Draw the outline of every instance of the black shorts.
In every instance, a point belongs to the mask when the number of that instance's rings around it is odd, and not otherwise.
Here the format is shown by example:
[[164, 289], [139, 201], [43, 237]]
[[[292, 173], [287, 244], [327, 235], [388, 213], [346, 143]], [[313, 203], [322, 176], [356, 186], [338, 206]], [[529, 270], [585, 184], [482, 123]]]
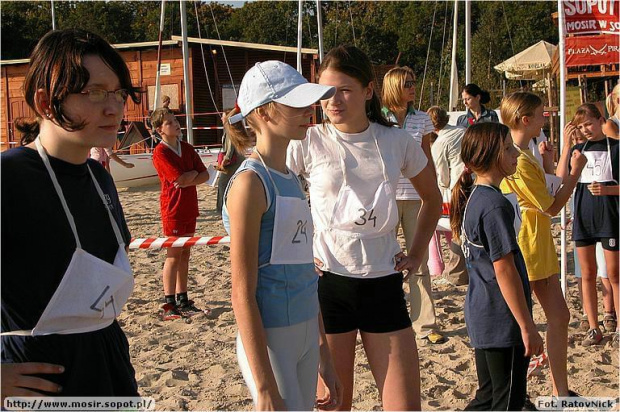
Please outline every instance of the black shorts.
[[408, 314], [403, 287], [403, 276], [401, 272], [378, 278], [365, 279], [348, 277], [328, 272], [323, 272], [323, 276], [319, 277], [318, 290], [319, 299], [326, 333], [330, 334], [343, 333], [358, 330], [371, 333], [388, 333], [411, 327], [411, 321]]
[[584, 247], [594, 245], [598, 242], [601, 242], [603, 250], [614, 251], [618, 251], [620, 250], [617, 238], [590, 238], [588, 239], [584, 239], [575, 241], [575, 247]]

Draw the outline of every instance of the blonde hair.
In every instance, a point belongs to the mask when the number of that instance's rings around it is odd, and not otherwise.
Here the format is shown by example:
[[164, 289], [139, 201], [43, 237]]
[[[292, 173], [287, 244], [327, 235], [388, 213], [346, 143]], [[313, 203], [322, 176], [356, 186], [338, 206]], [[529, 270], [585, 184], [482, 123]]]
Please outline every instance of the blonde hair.
[[[410, 76], [415, 80], [415, 75], [412, 69], [406, 66], [398, 67], [393, 68], [386, 73], [383, 81], [382, 96], [382, 100], [384, 104], [390, 111], [394, 112], [395, 110], [404, 108], [402, 101], [402, 93], [407, 77]], [[414, 103], [412, 102], [408, 102], [407, 107]]]
[[536, 94], [528, 92], [515, 92], [505, 97], [502, 101], [500, 107], [501, 121], [511, 129], [515, 129], [520, 125], [522, 116], [533, 116], [536, 109], [543, 104], [542, 100]]
[[449, 116], [446, 111], [442, 108], [438, 106], [433, 106], [428, 109], [427, 114], [428, 114], [435, 129], [436, 130], [440, 130], [444, 128], [448, 124], [449, 120]]
[[609, 117], [614, 116], [620, 107], [618, 103], [620, 100], [620, 83], [618, 83], [612, 90], [610, 94], [606, 97], [606, 107]]
[[[262, 109], [272, 116], [277, 110], [275, 102], [272, 101], [256, 108], [245, 117], [245, 122], [240, 121], [231, 125], [228, 119], [236, 114], [240, 113], [240, 110], [236, 107], [229, 111], [223, 118], [224, 123], [223, 126], [227, 137], [239, 153], [242, 153], [255, 145], [255, 133], [260, 133], [260, 128], [258, 123], [255, 118], [257, 109]], [[249, 125], [253, 132], [249, 133], [245, 126], [246, 122]]]

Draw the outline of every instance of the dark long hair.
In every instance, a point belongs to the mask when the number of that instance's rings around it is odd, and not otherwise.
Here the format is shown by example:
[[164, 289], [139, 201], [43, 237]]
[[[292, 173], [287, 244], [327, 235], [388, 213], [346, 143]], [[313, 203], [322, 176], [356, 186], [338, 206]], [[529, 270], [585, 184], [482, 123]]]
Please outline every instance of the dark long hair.
[[[363, 87], [366, 87], [375, 79], [372, 64], [367, 55], [360, 49], [354, 46], [348, 45], [341, 45], [330, 50], [323, 60], [318, 71], [318, 78], [328, 68], [345, 74], [358, 80]], [[366, 111], [368, 119], [371, 121], [388, 127], [392, 125], [383, 115], [381, 101], [377, 93], [374, 89], [372, 98], [366, 102]]]
[[481, 89], [478, 85], [471, 83], [472, 84], [467, 84], [462, 90], [471, 96], [475, 97], [479, 95], [481, 96], [480, 99], [480, 104], [486, 104], [490, 102], [490, 94], [488, 91]]
[[[453, 234], [457, 239], [460, 235], [465, 206], [473, 188], [474, 179], [471, 173], [483, 173], [487, 172], [497, 165], [501, 165], [501, 161], [504, 154], [503, 143], [510, 130], [507, 126], [499, 123], [476, 123], [467, 128], [463, 137], [461, 147], [461, 156], [466, 168], [453, 188], [450, 206], [450, 223]], [[508, 175], [502, 169], [503, 175]]]
[[100, 57], [109, 68], [118, 76], [121, 88], [127, 90], [131, 98], [136, 104], [140, 102], [139, 89], [132, 86], [130, 73], [122, 57], [113, 49], [109, 43], [96, 34], [80, 29], [67, 29], [48, 32], [36, 45], [30, 57], [30, 65], [24, 81], [24, 94], [27, 103], [35, 114], [34, 118], [21, 118], [16, 120], [16, 128], [24, 134], [21, 140], [22, 145], [30, 143], [37, 137], [42, 114], [37, 112], [35, 94], [38, 89], [46, 90], [50, 100], [50, 113], [57, 124], [67, 131], [75, 131], [83, 128], [84, 124], [73, 121], [63, 112], [62, 103], [69, 94], [80, 92], [89, 81], [89, 72], [83, 65], [84, 56], [93, 55]]

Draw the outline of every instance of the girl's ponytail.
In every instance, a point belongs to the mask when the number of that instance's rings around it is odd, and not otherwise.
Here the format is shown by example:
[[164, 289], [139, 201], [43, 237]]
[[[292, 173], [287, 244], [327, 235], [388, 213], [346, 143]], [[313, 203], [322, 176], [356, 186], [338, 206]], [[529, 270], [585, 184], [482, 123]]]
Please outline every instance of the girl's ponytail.
[[495, 167], [501, 168], [503, 152], [503, 143], [510, 130], [507, 126], [499, 123], [476, 123], [465, 130], [461, 145], [461, 158], [466, 166], [465, 170], [452, 190], [450, 209], [450, 224], [454, 237], [459, 239], [464, 218], [464, 209], [473, 189], [473, 173], [483, 174]]
[[460, 238], [465, 206], [473, 188], [474, 179], [471, 172], [466, 168], [455, 185], [452, 190], [450, 206], [450, 224], [453, 235], [456, 239]]
[[[234, 146], [239, 153], [244, 153], [248, 149], [254, 146], [254, 137], [249, 134], [245, 126], [245, 122], [242, 121], [232, 124], [227, 120], [240, 112], [239, 108], [235, 107], [222, 117], [224, 130], [226, 134], [226, 136]], [[249, 122], [249, 119], [245, 120]]]

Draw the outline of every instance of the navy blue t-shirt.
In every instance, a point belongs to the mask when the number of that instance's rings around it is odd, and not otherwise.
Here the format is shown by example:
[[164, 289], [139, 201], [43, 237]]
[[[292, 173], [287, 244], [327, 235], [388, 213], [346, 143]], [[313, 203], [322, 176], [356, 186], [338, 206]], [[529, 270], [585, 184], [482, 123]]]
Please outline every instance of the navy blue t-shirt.
[[[63, 277], [76, 247], [76, 242], [49, 175], [38, 153], [31, 148], [19, 147], [2, 153], [1, 158], [1, 272], [1, 331], [29, 330], [34, 327]], [[110, 326], [93, 332], [63, 335], [31, 336], [2, 336], [1, 363], [44, 362], [62, 365], [66, 368], [64, 374], [40, 376], [63, 386], [62, 396], [137, 396], [135, 372], [130, 362], [128, 340], [115, 320]], [[112, 178], [100, 164], [92, 160], [78, 166], [50, 156], [50, 161], [75, 221], [82, 249], [112, 264], [119, 248], [107, 213], [86, 166], [89, 165], [102, 190], [126, 244], [130, 242], [130, 235]]]
[[[587, 187], [591, 183], [577, 183], [574, 202], [573, 240], [577, 241], [595, 238], [612, 238], [618, 240], [619, 234], [619, 197], [611, 195], [605, 196], [594, 196]], [[608, 138], [597, 141], [590, 141], [574, 146], [572, 150], [579, 150], [585, 152], [592, 152], [597, 159], [599, 154], [608, 152], [607, 142], [609, 141], [609, 149], [611, 157], [612, 177], [615, 181], [601, 182], [602, 185], [618, 185], [619, 177], [619, 140]], [[591, 168], [596, 174], [604, 167], [595, 158], [595, 164], [589, 161], [584, 170]]]
[[520, 329], [502, 294], [494, 271], [493, 262], [512, 252], [514, 257], [515, 265], [522, 284], [530, 314], [532, 309], [531, 294], [525, 263], [517, 242], [513, 224], [514, 218], [514, 209], [498, 188], [488, 186], [478, 185], [471, 194], [464, 219], [464, 231], [468, 240], [463, 247], [470, 279], [465, 304], [465, 320], [472, 347], [481, 349], [509, 347], [522, 344]]

